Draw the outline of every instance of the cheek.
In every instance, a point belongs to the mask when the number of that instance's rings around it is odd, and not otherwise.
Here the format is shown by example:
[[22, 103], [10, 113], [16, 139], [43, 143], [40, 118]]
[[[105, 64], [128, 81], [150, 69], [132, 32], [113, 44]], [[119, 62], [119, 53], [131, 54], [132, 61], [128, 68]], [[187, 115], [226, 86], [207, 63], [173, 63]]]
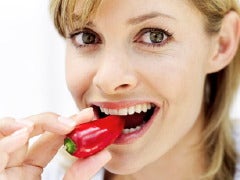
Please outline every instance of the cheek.
[[[164, 105], [163, 110], [163, 114], [164, 118], [163, 121], [159, 121], [155, 128], [155, 132], [165, 132], [157, 137], [162, 137], [163, 144], [169, 144], [170, 147], [175, 143], [182, 137], [190, 130], [197, 119], [201, 110], [202, 100], [204, 85], [205, 77], [203, 56], [196, 59], [196, 56], [192, 55], [185, 56], [178, 52], [179, 56], [172, 59], [165, 58], [161, 64], [149, 67], [151, 70], [151, 76], [149, 75], [148, 81], [151, 86], [149, 86], [152, 91], [157, 97], [159, 102], [163, 102]], [[166, 143], [164, 139], [168, 139]], [[144, 72], [147, 73], [147, 70]], [[176, 133], [178, 134], [176, 137]]]
[[159, 97], [171, 104], [179, 105], [183, 103], [187, 99], [195, 99], [199, 98], [201, 93], [203, 89], [205, 75], [202, 69], [202, 65], [200, 64], [192, 63], [188, 61], [183, 58], [177, 58], [177, 60], [171, 60], [164, 59], [167, 61], [172, 62], [170, 63], [166, 62], [159, 65], [148, 66], [147, 70], [142, 69], [141, 71], [146, 75], [143, 75], [145, 78], [149, 88], [153, 93], [156, 93], [156, 97]]
[[160, 126], [162, 134], [161, 135], [163, 144], [166, 144], [167, 148], [173, 147], [177, 142], [183, 142], [184, 137], [187, 137], [186, 135], [191, 134], [188, 137], [193, 137], [198, 130], [194, 128], [198, 121], [201, 111], [203, 95], [205, 78], [205, 74], [203, 68], [203, 59], [192, 56], [187, 57], [185, 56], [180, 56], [177, 60], [182, 62], [177, 65], [173, 65], [162, 69], [166, 76], [160, 77], [161, 84], [156, 85], [159, 90], [160, 95], [165, 103], [164, 110], [163, 109], [164, 119]]
[[191, 129], [198, 118], [200, 114], [202, 105], [202, 101], [204, 85], [204, 73], [193, 67], [192, 69], [184, 70], [179, 72], [175, 71], [175, 72], [166, 82], [166, 88], [164, 89], [166, 100], [165, 112], [166, 110], [165, 116], [167, 120], [164, 122], [166, 127], [170, 128], [170, 132], [178, 132], [180, 137], [184, 136]]
[[82, 107], [84, 102], [84, 94], [87, 90], [92, 82], [91, 78], [93, 73], [93, 66], [86, 60], [80, 56], [75, 52], [69, 48], [67, 48], [66, 59], [66, 80], [68, 88], [72, 95], [78, 106]]
[[162, 90], [163, 93], [162, 96], [166, 102], [166, 106], [168, 113], [171, 117], [168, 119], [175, 119], [175, 120], [179, 119], [179, 124], [173, 123], [177, 126], [183, 124], [184, 120], [186, 123], [193, 123], [197, 118], [201, 109], [203, 92], [204, 87], [205, 75], [201, 68], [201, 64], [187, 63], [182, 66], [175, 66], [171, 69], [164, 69], [164, 71], [169, 71], [168, 76], [162, 78], [162, 86], [158, 86], [157, 88]]
[[66, 67], [66, 80], [68, 88], [72, 95], [75, 101], [79, 99], [83, 99], [81, 97], [86, 90], [86, 89], [88, 86], [87, 77], [80, 73], [78, 73], [82, 70], [80, 68], [79, 71], [76, 69], [75, 68], [77, 67], [73, 67], [68, 65]]

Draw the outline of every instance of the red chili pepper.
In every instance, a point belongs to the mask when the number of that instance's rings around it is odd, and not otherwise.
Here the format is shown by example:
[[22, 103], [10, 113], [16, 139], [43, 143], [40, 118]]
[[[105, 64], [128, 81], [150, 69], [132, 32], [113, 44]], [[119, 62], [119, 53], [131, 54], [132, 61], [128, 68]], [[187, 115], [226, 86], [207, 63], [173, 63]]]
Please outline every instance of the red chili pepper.
[[79, 125], [69, 134], [67, 136], [64, 141], [64, 144], [67, 152], [71, 153], [70, 154], [79, 158], [85, 158], [94, 154], [102, 150], [106, 147], [114, 142], [121, 133], [124, 127], [124, 120], [119, 116], [114, 116], [112, 115], [98, 120], [85, 123]]

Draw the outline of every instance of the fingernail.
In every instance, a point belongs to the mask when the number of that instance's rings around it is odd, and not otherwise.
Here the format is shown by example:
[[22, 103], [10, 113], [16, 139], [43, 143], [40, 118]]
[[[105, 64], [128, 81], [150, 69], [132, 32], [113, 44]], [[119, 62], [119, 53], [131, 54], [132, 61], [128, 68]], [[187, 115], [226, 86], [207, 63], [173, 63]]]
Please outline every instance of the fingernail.
[[12, 134], [10, 135], [12, 136], [18, 136], [22, 134], [24, 134], [29, 131], [28, 130], [27, 128], [24, 128], [16, 131]]
[[88, 107], [88, 108], [83, 109], [76, 113], [76, 115], [81, 115], [82, 113], [91, 111], [92, 113], [93, 109], [92, 107]]
[[59, 116], [58, 119], [58, 121], [62, 122], [61, 123], [71, 127], [75, 127], [76, 126], [76, 122], [69, 118], [63, 116]]

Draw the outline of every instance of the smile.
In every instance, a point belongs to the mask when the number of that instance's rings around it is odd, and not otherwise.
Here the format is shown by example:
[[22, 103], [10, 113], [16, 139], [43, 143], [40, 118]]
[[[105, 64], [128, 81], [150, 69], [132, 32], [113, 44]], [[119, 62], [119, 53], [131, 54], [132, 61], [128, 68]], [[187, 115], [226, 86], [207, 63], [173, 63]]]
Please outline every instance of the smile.
[[143, 135], [151, 124], [153, 118], [152, 118], [158, 108], [157, 107], [157, 106], [151, 103], [141, 103], [136, 105], [120, 108], [113, 107], [115, 108], [106, 107], [106, 105], [101, 105], [97, 106], [97, 105], [92, 106], [98, 118], [103, 118], [109, 115], [116, 115], [121, 116], [123, 117], [125, 121], [125, 125], [121, 135], [120, 136], [116, 141], [115, 143], [118, 144], [122, 144], [131, 143], [136, 139], [137, 139]]

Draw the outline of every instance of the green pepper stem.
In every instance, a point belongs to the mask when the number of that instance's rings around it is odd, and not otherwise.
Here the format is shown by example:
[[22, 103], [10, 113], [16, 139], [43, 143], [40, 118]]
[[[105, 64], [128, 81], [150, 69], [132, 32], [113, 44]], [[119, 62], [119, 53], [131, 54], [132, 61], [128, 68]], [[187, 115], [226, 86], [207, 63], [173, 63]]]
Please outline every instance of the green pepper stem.
[[71, 154], [73, 154], [76, 150], [77, 149], [76, 145], [73, 141], [73, 140], [67, 137], [67, 138], [64, 139], [64, 145], [66, 149], [67, 152]]

